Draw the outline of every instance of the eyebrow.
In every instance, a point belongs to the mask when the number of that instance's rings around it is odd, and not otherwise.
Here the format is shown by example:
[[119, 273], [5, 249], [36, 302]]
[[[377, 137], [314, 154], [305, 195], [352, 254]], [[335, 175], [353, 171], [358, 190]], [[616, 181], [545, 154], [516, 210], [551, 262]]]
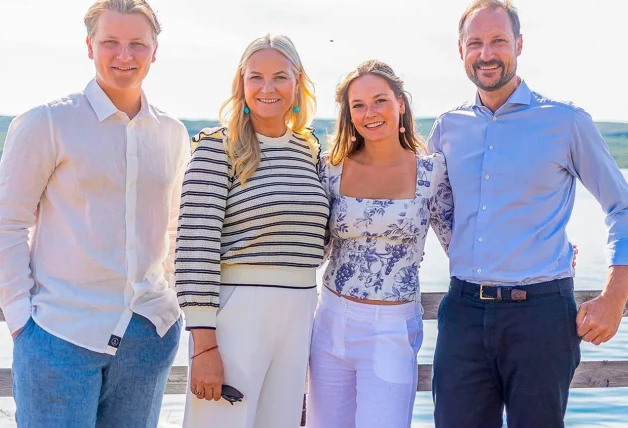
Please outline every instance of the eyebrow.
[[[376, 98], [384, 96], [388, 96], [387, 95], [386, 93], [380, 93], [375, 95], [371, 98]], [[356, 102], [360, 102], [363, 100], [359, 99], [354, 99], [350, 101], [351, 103]]]
[[[288, 74], [287, 72], [282, 70], [282, 71], [275, 72], [274, 75], [285, 74], [287, 75]], [[250, 71], [249, 74], [256, 74], [260, 75], [264, 73], [262, 73], [257, 71]]]
[[[508, 38], [507, 34], [505, 33], [500, 33], [492, 37], [492, 39], [501, 38]], [[480, 41], [483, 39], [479, 37], [469, 37], [467, 40], [467, 42], [476, 41]]]
[[[113, 35], [109, 35], [104, 37], [106, 39], [113, 39], [117, 40], [120, 38], [118, 37]], [[140, 37], [135, 37], [130, 39], [130, 40], [135, 41], [141, 41], [145, 40], [144, 38]]]

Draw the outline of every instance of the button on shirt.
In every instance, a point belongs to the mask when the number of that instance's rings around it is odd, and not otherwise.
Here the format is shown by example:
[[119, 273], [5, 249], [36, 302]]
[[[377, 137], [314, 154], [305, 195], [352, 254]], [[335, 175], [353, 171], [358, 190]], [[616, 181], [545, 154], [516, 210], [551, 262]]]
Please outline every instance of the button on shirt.
[[0, 302], [11, 332], [18, 330], [32, 317], [46, 331], [69, 342], [94, 351], [115, 354], [133, 313], [147, 317], [154, 325], [162, 337], [181, 315], [174, 289], [174, 248], [183, 174], [190, 156], [189, 136], [182, 123], [149, 105], [143, 93], [140, 113], [131, 120], [117, 109], [95, 81], [91, 81], [84, 91], [34, 109], [14, 119], [9, 128], [0, 167]]
[[507, 102], [494, 113], [484, 106], [478, 96], [474, 104], [464, 105], [439, 117], [433, 127], [429, 143], [430, 152], [439, 151], [445, 153], [454, 199], [454, 223], [449, 251], [451, 275], [475, 283], [492, 283], [508, 285], [521, 285], [574, 276], [572, 265], [573, 249], [568, 240], [565, 229], [573, 209], [576, 187], [576, 178], [580, 180], [599, 202], [607, 216], [608, 237], [607, 254], [609, 265], [628, 265], [628, 186], [599, 131], [589, 115], [573, 105], [549, 100], [529, 89], [525, 82], [521, 83]]

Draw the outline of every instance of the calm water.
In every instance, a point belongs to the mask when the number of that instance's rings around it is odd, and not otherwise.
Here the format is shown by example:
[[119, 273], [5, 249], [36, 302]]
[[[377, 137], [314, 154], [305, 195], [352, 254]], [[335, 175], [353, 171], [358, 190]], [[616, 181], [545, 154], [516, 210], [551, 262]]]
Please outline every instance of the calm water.
[[[574, 211], [568, 230], [571, 241], [579, 245], [579, 253], [576, 274], [576, 289], [600, 289], [603, 285], [607, 270], [603, 252], [606, 239], [604, 216], [598, 203], [581, 185], [578, 190]], [[593, 427], [628, 427], [628, 388], [572, 390], [566, 419], [568, 427], [588, 428]], [[426, 256], [421, 268], [422, 291], [445, 291], [448, 285], [448, 262], [434, 236], [431, 232], [426, 247]], [[628, 320], [624, 319], [617, 336], [610, 342], [599, 347], [588, 344], [582, 344], [583, 360], [628, 360]], [[184, 396], [165, 396], [160, 423], [161, 428], [180, 427], [182, 423]], [[419, 393], [415, 402], [413, 428], [433, 427], [431, 393]], [[425, 321], [425, 338], [423, 346], [419, 353], [419, 363], [428, 363], [432, 361], [436, 336], [435, 321]], [[14, 415], [15, 406], [12, 399], [0, 399], [0, 428], [15, 428]], [[1, 328], [0, 333], [0, 367], [11, 367], [12, 342], [6, 328]], [[187, 334], [184, 334], [175, 364], [186, 365]], [[628, 179], [628, 170], [624, 170], [624, 174]]]

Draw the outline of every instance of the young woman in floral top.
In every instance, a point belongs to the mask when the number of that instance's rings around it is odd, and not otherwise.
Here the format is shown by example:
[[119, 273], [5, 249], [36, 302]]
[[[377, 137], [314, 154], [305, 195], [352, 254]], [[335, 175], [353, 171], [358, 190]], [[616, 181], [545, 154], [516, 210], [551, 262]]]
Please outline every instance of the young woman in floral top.
[[403, 88], [403, 83], [386, 64], [378, 61], [368, 61], [349, 74], [337, 89], [336, 99], [340, 107], [336, 131], [329, 153], [322, 157], [320, 164], [320, 178], [330, 200], [329, 239], [326, 250], [329, 263], [323, 277], [323, 285], [313, 329], [310, 363], [310, 387], [308, 397], [308, 426], [312, 428], [381, 427], [396, 428], [409, 427], [416, 393], [417, 369], [416, 355], [422, 342], [422, 315], [418, 271], [428, 229], [431, 224], [446, 252], [450, 239], [453, 202], [444, 158], [440, 152], [427, 156], [423, 143], [414, 132], [414, 121], [408, 97]]

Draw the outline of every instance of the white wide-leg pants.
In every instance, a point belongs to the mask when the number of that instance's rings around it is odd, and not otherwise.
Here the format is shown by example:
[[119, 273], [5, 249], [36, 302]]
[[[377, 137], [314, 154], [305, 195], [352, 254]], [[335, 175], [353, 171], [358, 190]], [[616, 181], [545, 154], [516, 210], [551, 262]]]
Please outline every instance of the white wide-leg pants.
[[410, 428], [417, 385], [417, 353], [422, 343], [423, 335], [421, 306], [413, 302], [400, 305], [372, 305], [354, 302], [337, 296], [323, 286], [314, 324], [310, 360], [307, 411], [307, 428]]
[[[313, 319], [317, 300], [316, 288], [300, 289], [248, 286], [220, 287], [221, 308], [217, 315], [217, 339], [224, 366], [225, 383], [243, 392], [244, 400], [232, 405], [225, 400], [211, 401], [197, 398], [187, 389], [183, 428], [296, 428], [300, 425]], [[190, 354], [193, 349], [193, 342], [190, 334]]]

